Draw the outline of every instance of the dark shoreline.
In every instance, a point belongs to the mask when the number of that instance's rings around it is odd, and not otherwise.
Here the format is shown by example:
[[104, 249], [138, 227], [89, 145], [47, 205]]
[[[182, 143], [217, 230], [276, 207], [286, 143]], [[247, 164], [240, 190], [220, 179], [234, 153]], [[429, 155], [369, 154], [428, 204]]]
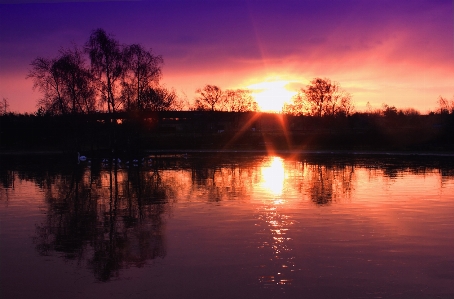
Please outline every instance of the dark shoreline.
[[454, 155], [454, 114], [385, 116], [378, 115], [356, 114], [346, 117], [326, 117], [294, 116], [281, 114], [186, 111], [166, 111], [164, 112], [153, 112], [139, 116], [99, 114], [92, 115], [46, 116], [4, 115], [0, 117], [0, 155], [57, 154], [73, 155], [78, 152], [89, 157], [138, 156], [149, 154], [190, 153], [255, 153], [262, 154], [272, 152], [283, 154], [338, 154], [349, 155], [450, 156]]

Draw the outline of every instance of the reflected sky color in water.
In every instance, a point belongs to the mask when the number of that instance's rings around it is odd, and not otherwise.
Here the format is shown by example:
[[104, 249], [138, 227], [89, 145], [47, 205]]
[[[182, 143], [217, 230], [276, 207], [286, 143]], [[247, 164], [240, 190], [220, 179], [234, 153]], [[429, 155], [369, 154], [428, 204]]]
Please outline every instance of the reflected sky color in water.
[[308, 298], [453, 298], [454, 283], [454, 168], [449, 159], [439, 158], [423, 159], [379, 157], [374, 158], [254, 156], [249, 155], [195, 156], [184, 158], [171, 156], [156, 158], [152, 163], [135, 167], [104, 165], [98, 163], [75, 165], [51, 159], [54, 163], [36, 160], [9, 161], [1, 171], [0, 225], [1, 289], [5, 298], [29, 298], [38, 292], [46, 297], [63, 296], [67, 298], [149, 298], [299, 298], [303, 295]]

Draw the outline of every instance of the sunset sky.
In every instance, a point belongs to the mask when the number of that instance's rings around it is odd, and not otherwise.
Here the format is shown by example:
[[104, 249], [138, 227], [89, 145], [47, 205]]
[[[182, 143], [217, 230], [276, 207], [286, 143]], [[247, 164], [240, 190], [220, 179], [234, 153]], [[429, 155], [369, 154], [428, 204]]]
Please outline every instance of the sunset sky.
[[32, 60], [37, 57], [55, 58], [59, 49], [85, 45], [93, 29], [102, 28], [124, 44], [139, 43], [164, 57], [163, 83], [191, 102], [195, 96], [195, 90], [207, 84], [217, 85], [223, 89], [249, 88], [254, 90], [260, 105], [266, 110], [276, 110], [300, 88], [316, 77], [328, 77], [352, 94], [357, 111], [365, 110], [367, 101], [376, 109], [384, 103], [401, 108], [413, 107], [424, 113], [436, 107], [439, 95], [454, 100], [454, 13], [452, 0], [321, 0], [162, 0], [122, 1], [0, 0], [0, 98], [8, 98], [11, 112], [35, 112], [40, 93], [32, 91], [32, 81], [26, 78]]

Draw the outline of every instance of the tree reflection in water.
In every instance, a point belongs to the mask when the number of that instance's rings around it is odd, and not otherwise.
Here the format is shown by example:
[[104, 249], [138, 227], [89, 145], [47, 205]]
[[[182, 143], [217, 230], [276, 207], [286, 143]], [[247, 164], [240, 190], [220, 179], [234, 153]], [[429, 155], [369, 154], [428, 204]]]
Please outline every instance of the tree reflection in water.
[[[58, 169], [51, 163], [34, 167], [30, 162], [13, 164], [33, 167], [26, 171], [6, 165], [0, 171], [2, 186], [6, 191], [14, 185], [14, 178], [34, 181], [43, 193], [45, 200], [45, 220], [36, 227], [35, 248], [43, 255], [58, 255], [89, 267], [99, 281], [107, 281], [119, 275], [121, 270], [130, 267], [142, 267], [154, 259], [166, 257], [166, 246], [164, 234], [166, 219], [174, 202], [182, 203], [194, 201], [219, 203], [236, 200], [241, 201], [234, 207], [243, 210], [238, 213], [254, 213], [253, 220], [258, 229], [257, 234], [249, 236], [259, 248], [260, 261], [255, 265], [261, 269], [254, 272], [260, 284], [268, 288], [288, 288], [298, 277], [297, 272], [304, 268], [304, 253], [296, 251], [294, 244], [298, 240], [297, 229], [302, 213], [294, 212], [302, 208], [330, 209], [333, 205], [349, 201], [365, 181], [384, 177], [392, 182], [403, 173], [428, 173], [441, 172], [440, 184], [453, 177], [453, 163], [445, 159], [419, 160], [406, 162], [401, 159], [368, 158], [316, 157], [287, 158], [255, 156], [209, 155], [157, 160], [151, 165], [119, 169], [114, 165], [103, 166], [94, 163], [90, 168], [80, 165], [68, 169], [68, 163]], [[190, 221], [197, 222], [196, 217]]]
[[345, 166], [323, 165], [309, 165], [310, 170], [308, 173], [309, 178], [307, 192], [313, 202], [318, 205], [327, 205], [337, 200], [345, 200], [349, 199], [351, 195], [354, 172], [354, 166]]
[[56, 252], [71, 260], [86, 261], [98, 280], [107, 281], [118, 275], [120, 270], [131, 266], [140, 267], [144, 266], [147, 261], [160, 257], [164, 257], [166, 253], [163, 231], [165, 220], [163, 216], [168, 207], [167, 198], [170, 191], [169, 187], [163, 185], [157, 171], [120, 170], [114, 165], [106, 169], [95, 171], [77, 167], [71, 176], [57, 175], [47, 178], [52, 183], [44, 186], [45, 199], [48, 204], [45, 221], [37, 226], [36, 249], [45, 256]]
[[295, 221], [285, 208], [288, 203], [288, 192], [298, 191], [302, 201], [309, 200], [317, 205], [324, 206], [340, 200], [347, 200], [353, 188], [355, 166], [326, 163], [308, 163], [304, 161], [290, 161], [279, 157], [232, 159], [223, 160], [218, 157], [211, 159], [195, 157], [189, 160], [184, 159], [162, 160], [152, 167], [144, 168], [117, 169], [115, 164], [103, 168], [93, 165], [91, 169], [77, 168], [70, 172], [45, 175], [37, 180], [44, 191], [48, 209], [45, 221], [37, 227], [36, 247], [41, 254], [46, 255], [56, 252], [69, 259], [87, 263], [99, 280], [106, 281], [118, 275], [120, 270], [131, 266], [142, 267], [150, 260], [165, 256], [166, 251], [163, 233], [166, 212], [169, 208], [169, 198], [175, 198], [179, 201], [196, 199], [209, 202], [236, 199], [250, 199], [254, 189], [261, 189], [267, 199], [257, 209], [265, 240], [260, 246], [266, 250], [274, 264], [272, 273], [265, 272], [258, 280], [265, 285], [291, 285], [292, 272], [298, 270], [292, 252], [292, 239], [288, 233]]

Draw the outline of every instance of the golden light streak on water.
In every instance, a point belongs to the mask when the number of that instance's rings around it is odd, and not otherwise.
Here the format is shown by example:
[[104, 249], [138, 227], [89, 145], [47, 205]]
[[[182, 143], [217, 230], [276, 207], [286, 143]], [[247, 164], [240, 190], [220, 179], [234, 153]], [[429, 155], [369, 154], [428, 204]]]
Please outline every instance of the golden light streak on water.
[[[282, 158], [278, 157], [271, 157], [270, 164], [262, 167], [261, 172], [262, 178], [261, 187], [269, 192], [274, 196], [278, 196], [282, 194], [284, 188], [285, 174], [284, 164]], [[281, 200], [278, 200], [274, 203], [281, 203]]]

